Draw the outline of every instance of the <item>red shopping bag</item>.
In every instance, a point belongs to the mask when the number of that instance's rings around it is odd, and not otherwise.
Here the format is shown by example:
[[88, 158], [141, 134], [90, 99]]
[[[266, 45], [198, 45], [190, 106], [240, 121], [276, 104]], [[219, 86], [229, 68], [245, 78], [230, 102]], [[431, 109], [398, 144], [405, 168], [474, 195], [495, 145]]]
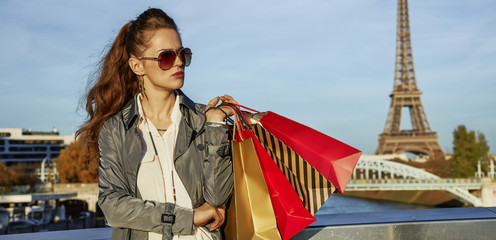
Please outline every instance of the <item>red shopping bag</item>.
[[343, 193], [348, 182], [361, 155], [361, 151], [311, 128], [279, 115], [272, 112], [269, 112], [260, 119], [261, 126], [290, 148], [297, 153], [316, 169], [332, 183], [335, 184], [339, 192]]
[[291, 238], [316, 220], [303, 205], [302, 201], [289, 182], [274, 161], [269, 155], [261, 144], [251, 132], [255, 147], [266, 183], [269, 191], [277, 222], [279, 231], [284, 240]]

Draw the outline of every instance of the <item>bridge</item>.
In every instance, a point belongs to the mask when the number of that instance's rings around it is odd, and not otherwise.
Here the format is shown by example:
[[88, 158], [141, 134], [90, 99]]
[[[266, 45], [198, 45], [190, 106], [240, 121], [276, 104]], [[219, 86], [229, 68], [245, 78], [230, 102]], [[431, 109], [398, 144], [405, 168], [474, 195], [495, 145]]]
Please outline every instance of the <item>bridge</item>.
[[447, 192], [467, 205], [478, 207], [482, 205], [481, 199], [471, 194], [468, 190], [481, 190], [483, 181], [479, 178], [455, 179], [444, 179], [423, 170], [403, 164], [385, 160], [369, 158], [362, 156], [359, 161], [347, 186], [345, 191], [372, 191], [376, 190], [393, 191], [420, 190], [437, 190]]
[[[419, 191], [423, 190], [430, 191], [443, 191], [448, 193], [468, 206], [473, 206], [477, 207], [483, 205], [481, 199], [471, 194], [468, 190], [482, 190], [483, 181], [479, 178], [455, 179], [444, 179], [423, 170], [403, 164], [386, 160], [376, 159], [366, 156], [362, 156], [359, 161], [351, 178], [344, 192], [361, 191]], [[56, 184], [53, 191], [61, 193], [72, 192], [77, 192], [77, 199], [85, 200], [88, 203], [89, 211], [96, 211], [98, 192], [98, 187], [96, 183], [88, 184]], [[495, 182], [489, 194], [493, 202], [484, 205], [492, 206], [496, 206], [496, 184]]]

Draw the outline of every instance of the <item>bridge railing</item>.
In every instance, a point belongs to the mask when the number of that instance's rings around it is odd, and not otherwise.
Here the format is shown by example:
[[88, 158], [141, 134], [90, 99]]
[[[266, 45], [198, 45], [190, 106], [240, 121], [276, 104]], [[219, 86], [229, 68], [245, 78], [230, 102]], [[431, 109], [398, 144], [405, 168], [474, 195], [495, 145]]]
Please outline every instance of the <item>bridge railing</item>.
[[451, 178], [447, 179], [351, 179], [347, 186], [346, 191], [376, 190], [382, 189], [380, 190], [444, 190], [450, 188], [460, 188], [468, 190], [476, 190], [481, 189], [482, 183], [481, 179], [471, 178]]

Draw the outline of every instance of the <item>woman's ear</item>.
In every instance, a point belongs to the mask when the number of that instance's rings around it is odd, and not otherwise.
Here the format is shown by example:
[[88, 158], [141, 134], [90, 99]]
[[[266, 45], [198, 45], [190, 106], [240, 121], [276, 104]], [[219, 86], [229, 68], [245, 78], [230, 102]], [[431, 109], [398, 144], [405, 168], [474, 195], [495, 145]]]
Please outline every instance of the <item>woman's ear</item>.
[[128, 60], [129, 65], [132, 70], [136, 75], [140, 76], [145, 74], [143, 65], [141, 61], [134, 57], [130, 57], [129, 62]]

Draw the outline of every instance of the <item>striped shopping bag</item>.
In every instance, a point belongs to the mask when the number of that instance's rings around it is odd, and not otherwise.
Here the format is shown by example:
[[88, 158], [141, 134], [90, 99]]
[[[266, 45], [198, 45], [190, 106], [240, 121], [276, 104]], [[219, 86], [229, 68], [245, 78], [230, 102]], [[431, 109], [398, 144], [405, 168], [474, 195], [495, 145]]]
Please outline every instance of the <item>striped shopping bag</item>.
[[261, 125], [256, 124], [251, 126], [253, 131], [271, 157], [284, 174], [302, 200], [305, 207], [313, 216], [337, 188], [330, 182], [299, 155], [286, 145], [276, 138], [269, 132], [264, 129]]
[[258, 118], [250, 122], [255, 123], [251, 125], [253, 131], [266, 150], [277, 164], [302, 200], [305, 207], [313, 216], [336, 189], [342, 193], [346, 186], [356, 165], [361, 154], [361, 151], [315, 130], [286, 118], [271, 112], [258, 114]]

